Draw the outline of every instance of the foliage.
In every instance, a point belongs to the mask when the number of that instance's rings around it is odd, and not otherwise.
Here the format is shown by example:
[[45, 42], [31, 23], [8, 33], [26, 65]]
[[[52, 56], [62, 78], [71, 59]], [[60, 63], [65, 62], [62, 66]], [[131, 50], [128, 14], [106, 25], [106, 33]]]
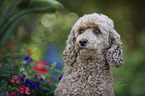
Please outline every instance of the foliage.
[[[59, 81], [59, 77], [61, 76], [62, 72], [56, 69], [55, 68], [56, 63], [52, 64], [52, 66], [44, 66], [47, 71], [48, 69], [48, 72], [44, 74], [40, 77], [38, 72], [33, 69], [33, 67], [35, 62], [30, 56], [28, 59], [28, 54], [25, 53], [27, 52], [21, 52], [19, 53], [15, 53], [1, 54], [0, 59], [0, 94], [3, 96], [8, 96], [8, 93], [10, 96], [13, 95], [15, 96], [31, 94], [33, 96], [53, 96], [53, 92], [56, 87], [56, 85]], [[56, 75], [56, 78], [51, 78], [51, 75], [52, 71], [55, 72], [59, 73], [57, 77]], [[28, 62], [29, 60], [29, 64]]]
[[1, 29], [0, 32], [0, 46], [1, 46], [5, 45], [7, 40], [9, 36], [13, 31], [16, 26], [24, 15], [27, 14], [34, 12], [45, 12], [43, 13], [49, 12], [49, 13], [53, 12], [59, 8], [60, 7], [60, 3], [54, 0], [0, 0], [0, 29]]

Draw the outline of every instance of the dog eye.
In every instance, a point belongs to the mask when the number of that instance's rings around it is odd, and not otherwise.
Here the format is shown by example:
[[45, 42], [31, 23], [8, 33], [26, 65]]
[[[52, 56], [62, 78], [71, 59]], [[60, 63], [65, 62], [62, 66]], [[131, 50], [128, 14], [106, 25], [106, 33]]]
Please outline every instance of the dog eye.
[[80, 29], [79, 32], [80, 34], [84, 32], [84, 29]]
[[97, 35], [101, 33], [99, 29], [95, 29], [93, 30], [94, 34], [96, 34]]

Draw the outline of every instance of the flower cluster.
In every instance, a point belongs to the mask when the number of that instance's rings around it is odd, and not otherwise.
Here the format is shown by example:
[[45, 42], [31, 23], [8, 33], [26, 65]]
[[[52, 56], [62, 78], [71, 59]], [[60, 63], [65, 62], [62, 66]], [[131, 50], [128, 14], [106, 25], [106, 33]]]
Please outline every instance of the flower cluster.
[[[27, 94], [32, 94], [28, 91], [30, 91], [29, 87], [27, 87], [24, 85], [22, 86], [21, 86], [16, 90], [22, 94], [24, 93]], [[20, 83], [20, 79], [22, 79], [20, 77], [16, 77], [12, 76], [11, 80], [10, 78], [11, 83], [16, 83], [14, 82], [19, 83]], [[11, 95], [17, 96], [14, 92], [9, 92], [8, 94], [11, 96], [13, 96]]]
[[[26, 85], [30, 86], [30, 88], [35, 89], [36, 87], [39, 88], [40, 84], [41, 83], [36, 82], [32, 82], [28, 79], [21, 78], [22, 81], [25, 82]], [[37, 79], [37, 75], [36, 74], [34, 78]], [[24, 74], [23, 77], [26, 77]], [[41, 80], [40, 79], [40, 81], [41, 81]]]
[[16, 83], [20, 83], [20, 81], [18, 81], [22, 78], [18, 77], [16, 79], [13, 75], [11, 79], [10, 78], [11, 83], [14, 83], [16, 80]]
[[28, 94], [32, 94], [28, 91], [30, 91], [29, 87], [27, 87], [24, 85], [22, 86], [21, 86], [16, 90], [19, 91], [22, 95], [23, 93]]
[[7, 93], [11, 96], [18, 96], [13, 92], [9, 92]]
[[[30, 95], [30, 94], [34, 96], [37, 94], [42, 94], [43, 92], [43, 90], [49, 90], [45, 93], [47, 94], [53, 94], [53, 89], [54, 91], [55, 86], [54, 82], [58, 82], [58, 80], [58, 78], [52, 78], [51, 75], [52, 72], [55, 68], [55, 64], [50, 65], [48, 62], [44, 61], [35, 61], [33, 66], [30, 65], [32, 61], [34, 61], [30, 56], [32, 52], [29, 49], [24, 52], [23, 52], [19, 54], [19, 51], [15, 51], [13, 47], [13, 43], [9, 43], [8, 48], [9, 48], [8, 52], [9, 50], [8, 54], [3, 54], [6, 52], [2, 52], [0, 49], [0, 68], [2, 68], [3, 73], [5, 73], [4, 69], [9, 69], [11, 68], [13, 69], [7, 71], [12, 74], [10, 75], [12, 76], [7, 76], [8, 81], [5, 82], [8, 82], [5, 86], [1, 88], [0, 89], [0, 94], [6, 94], [9, 96], [26, 95]], [[22, 73], [22, 71], [24, 75], [25, 74], [27, 75], [20, 76]], [[6, 86], [8, 90], [3, 90]], [[62, 76], [59, 79], [60, 81], [62, 77]], [[44, 78], [48, 80], [46, 80], [42, 79]], [[11, 64], [10, 66], [7, 64]], [[37, 91], [40, 90], [40, 92]], [[32, 71], [30, 70], [33, 69]], [[20, 74], [18, 73], [21, 72]], [[50, 74], [45, 74], [48, 73]], [[1, 76], [1, 72], [0, 74]], [[50, 82], [50, 86], [49, 84]], [[53, 95], [49, 95], [51, 96]], [[6, 61], [3, 61], [4, 60]], [[25, 70], [26, 69], [28, 70]]]

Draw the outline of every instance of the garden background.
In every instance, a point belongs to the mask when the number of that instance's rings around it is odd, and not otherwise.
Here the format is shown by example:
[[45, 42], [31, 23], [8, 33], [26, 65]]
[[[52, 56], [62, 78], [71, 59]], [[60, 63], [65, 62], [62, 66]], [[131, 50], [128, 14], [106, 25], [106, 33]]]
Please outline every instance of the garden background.
[[79, 0], [17, 0], [0, 0], [0, 96], [18, 95], [30, 94], [36, 96], [52, 96], [57, 84], [61, 78], [63, 74], [62, 70], [64, 66], [64, 63], [61, 56], [65, 46], [65, 42], [73, 24], [77, 21], [79, 17], [85, 14], [94, 13], [102, 13], [110, 17], [114, 22], [115, 28], [120, 35], [123, 43], [123, 48], [125, 61], [125, 65], [119, 69], [115, 68], [111, 68], [112, 72], [113, 72], [115, 92], [116, 96], [145, 96], [145, 45], [145, 8], [143, 0]]

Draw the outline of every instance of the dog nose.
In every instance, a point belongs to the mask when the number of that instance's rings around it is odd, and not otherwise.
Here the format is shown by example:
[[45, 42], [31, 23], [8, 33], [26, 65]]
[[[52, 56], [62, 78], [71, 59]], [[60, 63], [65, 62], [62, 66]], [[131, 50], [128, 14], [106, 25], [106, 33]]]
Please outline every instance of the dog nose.
[[86, 45], [88, 41], [87, 39], [81, 39], [79, 42], [82, 47], [86, 46]]

